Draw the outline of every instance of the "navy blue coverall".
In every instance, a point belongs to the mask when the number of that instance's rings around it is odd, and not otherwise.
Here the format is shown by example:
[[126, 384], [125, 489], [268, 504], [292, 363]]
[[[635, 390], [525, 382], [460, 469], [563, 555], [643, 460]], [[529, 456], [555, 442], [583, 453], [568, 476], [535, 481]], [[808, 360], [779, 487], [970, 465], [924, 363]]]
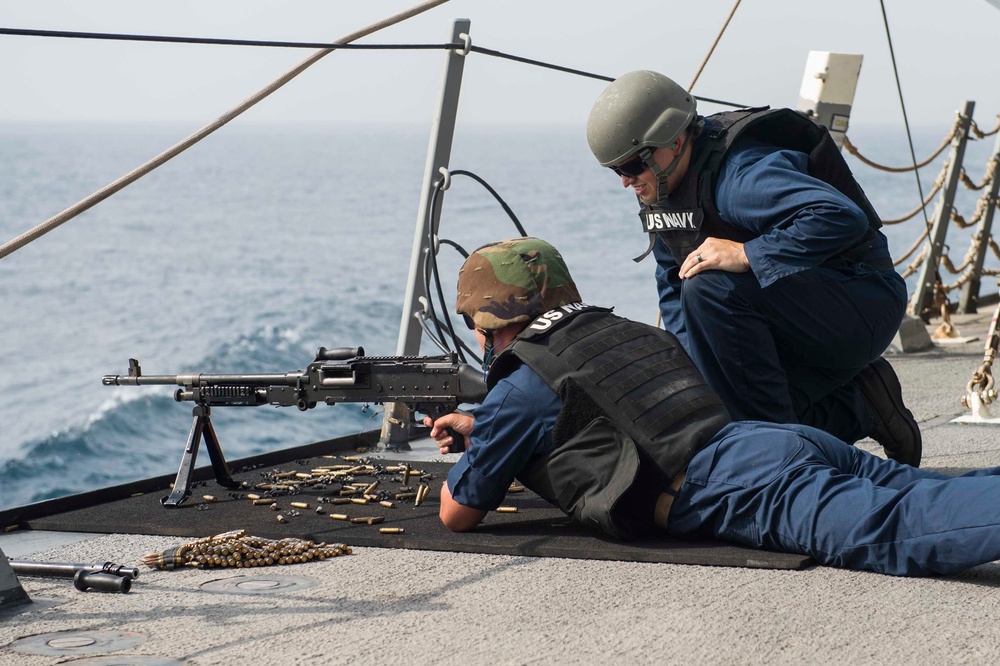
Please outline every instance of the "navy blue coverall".
[[[720, 395], [734, 419], [807, 424], [821, 429], [850, 444], [870, 434], [875, 426], [860, 389], [851, 379], [888, 347], [902, 320], [907, 302], [905, 282], [893, 269], [880, 272], [864, 262], [838, 268], [822, 267], [823, 263], [857, 242], [869, 225], [861, 209], [833, 187], [807, 174], [807, 155], [747, 139], [732, 147], [716, 181], [716, 206], [723, 220], [758, 235], [743, 246], [752, 270], [742, 273], [707, 270], [683, 281], [678, 278], [678, 264], [660, 239], [653, 248], [661, 313], [665, 328], [678, 337], [713, 390]], [[890, 260], [886, 238], [880, 231], [865, 260]]]
[[[949, 574], [1000, 558], [1000, 521], [996, 512], [982, 508], [994, 505], [1000, 489], [1000, 468], [976, 470], [956, 478], [883, 459], [838, 440], [825, 432], [807, 426], [735, 421], [721, 430], [692, 459], [669, 514], [668, 534], [709, 536], [755, 548], [806, 554], [825, 565], [907, 576]], [[553, 451], [552, 429], [563, 402], [530, 367], [523, 365], [493, 387], [476, 411], [470, 446], [449, 473], [447, 483], [456, 502], [489, 512], [500, 505], [512, 481], [533, 457]]]

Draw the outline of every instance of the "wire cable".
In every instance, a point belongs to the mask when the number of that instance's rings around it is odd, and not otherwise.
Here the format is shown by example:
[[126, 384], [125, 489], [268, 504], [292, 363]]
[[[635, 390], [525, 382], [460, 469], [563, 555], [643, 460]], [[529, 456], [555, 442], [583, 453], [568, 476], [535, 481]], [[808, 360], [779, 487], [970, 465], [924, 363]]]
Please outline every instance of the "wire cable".
[[282, 48], [380, 50], [439, 50], [465, 48], [463, 43], [437, 44], [361, 44], [342, 42], [310, 42], [191, 37], [69, 31], [0, 28], [0, 34], [19, 36], [50, 37], [81, 39], [165, 43], [171, 43]]
[[[909, 123], [896, 61], [885, 7], [884, 0], [880, 0], [880, 5], [892, 63], [897, 90], [900, 102], [910, 151], [919, 194], [919, 200], [923, 202], [924, 198], [915, 152]], [[923, 211], [926, 226], [930, 228], [930, 222], [926, 210], [924, 206]]]
[[[0, 34], [24, 36], [143, 42], [284, 48], [380, 50], [445, 50], [469, 48], [470, 51], [562, 72], [609, 82], [616, 80], [611, 77], [515, 55], [474, 45], [468, 46], [462, 43], [426, 44], [357, 44], [344, 41], [332, 43], [326, 42], [310, 42], [193, 37], [71, 31], [6, 28], [0, 28]], [[700, 101], [745, 109], [746, 105], [705, 97], [698, 97]]]

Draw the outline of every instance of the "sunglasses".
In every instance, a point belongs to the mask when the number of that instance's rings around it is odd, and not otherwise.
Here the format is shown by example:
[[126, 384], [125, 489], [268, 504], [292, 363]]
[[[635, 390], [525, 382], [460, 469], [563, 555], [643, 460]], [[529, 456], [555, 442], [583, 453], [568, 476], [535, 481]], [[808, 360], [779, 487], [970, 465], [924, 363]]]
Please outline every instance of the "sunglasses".
[[634, 158], [622, 164], [608, 167], [620, 176], [635, 178], [642, 174], [648, 167], [644, 160], [640, 155], [636, 155]]

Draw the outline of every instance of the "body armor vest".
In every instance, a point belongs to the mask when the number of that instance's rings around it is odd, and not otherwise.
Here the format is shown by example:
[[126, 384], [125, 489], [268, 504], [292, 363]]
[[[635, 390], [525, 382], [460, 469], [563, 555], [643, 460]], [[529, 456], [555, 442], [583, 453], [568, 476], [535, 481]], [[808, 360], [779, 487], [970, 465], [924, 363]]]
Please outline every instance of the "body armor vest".
[[579, 304], [559, 307], [537, 318], [497, 357], [487, 377], [490, 388], [516, 368], [519, 360], [531, 367], [564, 401], [552, 433], [555, 447], [551, 453], [537, 457], [517, 476], [521, 482], [580, 522], [619, 539], [633, 538], [654, 531], [653, 513], [656, 499], [730, 418], [720, 399], [711, 391], [674, 336], [663, 330], [613, 315], [609, 309]]
[[[808, 154], [808, 174], [831, 185], [860, 207], [868, 219], [869, 228], [856, 244], [821, 264], [828, 267], [852, 264], [862, 260], [873, 245], [881, 220], [854, 177], [827, 129], [813, 122], [803, 115], [790, 109], [769, 109], [765, 107], [725, 112], [710, 116], [711, 123], [700, 138], [687, 172], [670, 196], [650, 205], [642, 205], [640, 213], [644, 231], [651, 233], [650, 251], [655, 234], [661, 238], [679, 264], [709, 236], [745, 243], [759, 234], [739, 228], [720, 217], [715, 202], [715, 186], [726, 155], [739, 138], [752, 137], [769, 144]], [[877, 270], [892, 269], [891, 262], [888, 266], [876, 265]]]

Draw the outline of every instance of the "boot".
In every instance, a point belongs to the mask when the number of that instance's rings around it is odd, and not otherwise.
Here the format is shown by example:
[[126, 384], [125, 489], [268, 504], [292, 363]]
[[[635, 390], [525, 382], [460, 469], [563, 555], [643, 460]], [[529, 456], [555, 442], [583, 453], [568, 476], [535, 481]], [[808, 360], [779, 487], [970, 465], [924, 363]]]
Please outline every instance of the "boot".
[[922, 440], [919, 427], [912, 414], [904, 405], [901, 386], [895, 373], [888, 361], [880, 357], [864, 368], [855, 379], [862, 391], [868, 410], [875, 422], [875, 427], [869, 436], [883, 446], [887, 457], [901, 463], [919, 467], [922, 453]]

